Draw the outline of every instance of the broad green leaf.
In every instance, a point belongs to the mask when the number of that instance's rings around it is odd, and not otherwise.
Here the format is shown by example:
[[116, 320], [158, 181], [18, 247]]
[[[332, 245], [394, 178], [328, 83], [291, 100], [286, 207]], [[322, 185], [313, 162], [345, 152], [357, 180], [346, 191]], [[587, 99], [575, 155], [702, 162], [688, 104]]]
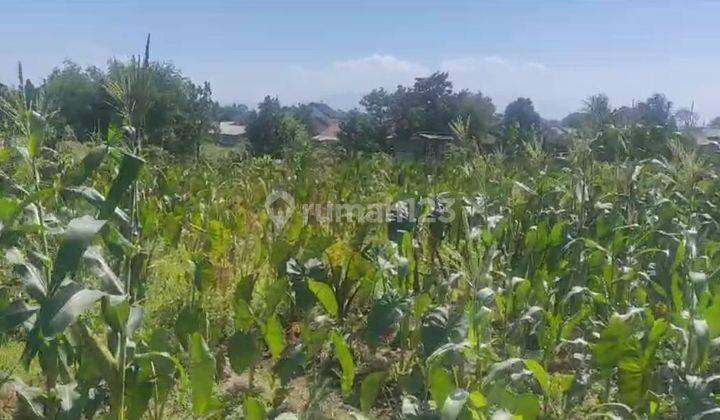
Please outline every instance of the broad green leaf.
[[105, 201], [105, 197], [98, 191], [94, 188], [85, 186], [76, 186], [72, 187], [68, 187], [65, 189], [68, 193], [72, 193], [72, 195], [76, 195], [84, 199], [95, 207], [98, 208], [103, 208]]
[[338, 304], [334, 293], [332, 289], [328, 284], [318, 281], [312, 280], [308, 280], [308, 287], [329, 314], [334, 317], [338, 317]]
[[516, 373], [525, 368], [524, 360], [517, 358], [511, 358], [500, 362], [493, 364], [490, 370], [482, 381], [483, 387], [487, 387], [495, 384], [507, 382], [507, 379], [511, 374]]
[[274, 360], [278, 360], [282, 354], [286, 346], [286, 342], [285, 338], [284, 329], [278, 318], [274, 315], [269, 318], [265, 326], [264, 338]]
[[258, 398], [252, 397], [246, 397], [243, 405], [244, 411], [244, 418], [248, 420], [263, 420], [267, 419], [267, 415], [266, 411], [265, 406]]
[[194, 261], [194, 284], [197, 290], [202, 293], [210, 289], [215, 283], [215, 270], [211, 261], [206, 256], [199, 256]]
[[123, 157], [118, 174], [115, 178], [106, 196], [104, 209], [101, 213], [101, 218], [108, 218], [115, 210], [123, 196], [134, 181], [138, 178], [141, 168], [146, 161], [125, 151]]
[[361, 383], [360, 396], [361, 410], [366, 413], [369, 413], [379, 393], [386, 374], [385, 372], [372, 372], [365, 377]]
[[15, 219], [15, 217], [19, 215], [22, 210], [21, 204], [19, 201], [9, 197], [0, 197], [0, 222], [8, 223]]
[[261, 356], [257, 341], [258, 339], [254, 333], [238, 331], [230, 339], [228, 345], [228, 358], [233, 369], [237, 374], [241, 374], [255, 363]]
[[547, 372], [541, 364], [535, 360], [529, 359], [525, 359], [524, 362], [527, 369], [532, 372], [535, 378], [538, 382], [545, 395], [550, 395], [550, 381], [549, 376]]
[[713, 302], [701, 311], [701, 313], [708, 325], [711, 338], [715, 338], [720, 336], [720, 296], [716, 296]]
[[101, 306], [103, 316], [106, 323], [116, 332], [123, 332], [130, 314], [130, 304], [128, 300], [124, 298], [107, 295], [102, 297]]
[[211, 255], [217, 258], [220, 258], [225, 255], [230, 244], [232, 233], [221, 221], [215, 220], [211, 220], [208, 224], [207, 230], [210, 241], [210, 245]]
[[12, 248], [6, 252], [6, 259], [10, 265], [12, 265], [15, 273], [19, 278], [29, 296], [36, 300], [41, 301], [45, 298], [47, 291], [46, 284], [39, 269], [25, 259], [18, 249]]
[[66, 328], [75, 322], [80, 315], [91, 307], [105, 295], [101, 291], [86, 289], [74, 282], [70, 282], [63, 286], [47, 301], [43, 305], [40, 310], [38, 316], [44, 331], [45, 336], [50, 337], [63, 332]]
[[553, 227], [550, 234], [550, 244], [553, 246], [558, 246], [563, 243], [565, 228], [565, 222], [557, 222]]
[[70, 177], [69, 182], [74, 185], [81, 185], [86, 179], [90, 177], [93, 173], [102, 163], [107, 155], [108, 151], [107, 147], [101, 146], [92, 148], [85, 156], [80, 164]]
[[620, 400], [632, 407], [636, 406], [644, 397], [648, 387], [647, 378], [644, 374], [646, 367], [643, 361], [639, 358], [625, 358], [619, 362], [618, 371], [618, 380], [619, 396]]
[[235, 303], [235, 326], [237, 330], [242, 331], [248, 331], [253, 326], [254, 322], [254, 318], [250, 306], [245, 299], [237, 299]]
[[83, 255], [83, 258], [90, 264], [91, 270], [102, 282], [102, 289], [108, 293], [116, 295], [120, 295], [124, 294], [124, 286], [118, 277], [110, 267], [103, 256], [99, 246], [89, 246]]
[[342, 372], [341, 388], [344, 396], [348, 397], [352, 391], [356, 370], [352, 354], [344, 337], [338, 332], [334, 331], [332, 334], [332, 339], [335, 350], [335, 354], [341, 366]]
[[302, 327], [301, 338], [304, 346], [307, 350], [308, 355], [311, 357], [321, 351], [331, 331], [330, 326], [324, 326], [317, 328], [313, 328], [306, 324]]
[[128, 419], [142, 419], [149, 406], [150, 401], [154, 395], [154, 388], [155, 382], [144, 377], [149, 374], [152, 375], [152, 371], [148, 364], [141, 364], [140, 373], [135, 379], [136, 380], [126, 386], [126, 392], [125, 405]]
[[213, 397], [213, 389], [215, 381], [215, 359], [209, 349], [204, 339], [200, 333], [196, 332], [190, 336], [189, 347], [189, 373], [191, 385], [193, 409], [193, 413], [197, 416], [206, 415], [219, 408], [219, 402]]
[[428, 372], [428, 385], [430, 393], [438, 408], [441, 410], [448, 397], [456, 387], [455, 383], [447, 370], [443, 367], [439, 365], [433, 365]]
[[479, 391], [474, 391], [469, 394], [469, 400], [472, 407], [476, 409], [480, 409], [487, 406], [488, 402], [484, 395]]
[[615, 315], [611, 317], [606, 328], [601, 332], [600, 337], [593, 347], [594, 359], [599, 367], [606, 369], [614, 368], [623, 357], [627, 351], [632, 339], [631, 331], [628, 325], [620, 316]]
[[658, 319], [654, 321], [654, 322], [649, 334], [645, 347], [645, 356], [648, 361], [654, 360], [656, 350], [660, 344], [668, 330], [669, 326], [669, 322], [665, 319]]
[[540, 398], [536, 395], [527, 393], [522, 394], [518, 394], [511, 392], [499, 385], [492, 386], [487, 398], [492, 402], [516, 415], [522, 416], [523, 419], [536, 419], [540, 416], [541, 410]]
[[149, 347], [152, 351], [152, 356], [153, 368], [156, 374], [156, 385], [158, 394], [157, 399], [160, 404], [168, 398], [176, 382], [176, 372], [180, 372], [183, 382], [189, 383], [181, 363], [170, 355], [181, 351], [174, 343], [173, 337], [171, 332], [165, 329], [156, 329], [152, 334], [149, 341]]
[[[100, 211], [103, 211], [105, 207], [105, 197], [98, 191], [92, 187], [82, 186], [75, 187], [67, 187], [65, 190], [82, 198], [92, 205]], [[129, 223], [129, 217], [126, 212], [116, 207], [113, 214], [120, 220], [126, 223]]]
[[97, 220], [90, 216], [82, 216], [82, 217], [71, 220], [66, 230], [63, 235], [63, 240], [58, 251], [54, 264], [50, 289], [53, 290], [64, 280], [67, 275], [74, 274], [78, 267], [80, 259], [92, 241], [105, 225], [105, 220]]
[[422, 318], [425, 314], [432, 306], [432, 299], [427, 293], [423, 293], [422, 295], [416, 296], [413, 302], [413, 315], [417, 318]]
[[256, 281], [256, 276], [242, 276], [238, 282], [235, 289], [234, 296], [236, 300], [241, 299], [247, 302], [251, 302]]
[[107, 383], [113, 386], [120, 386], [119, 380], [120, 376], [117, 362], [106, 346], [100, 343], [98, 337], [96, 337], [89, 331], [88, 327], [81, 322], [73, 325], [71, 329], [72, 334], [79, 345], [79, 349], [84, 356], [90, 363], [85, 363], [90, 367], [95, 369]]
[[188, 337], [194, 333], [205, 331], [207, 320], [205, 312], [200, 306], [184, 306], [179, 313], [175, 325], [175, 332], [178, 339], [184, 348], [188, 349]]
[[37, 157], [42, 147], [47, 135], [48, 125], [45, 117], [35, 111], [29, 111], [28, 120], [28, 127], [27, 138], [28, 142], [27, 147], [28, 153], [31, 159]]
[[26, 408], [26, 414], [34, 416], [30, 418], [41, 419], [47, 418], [45, 417], [42, 401], [42, 390], [39, 388], [31, 387], [27, 385], [20, 379], [15, 379], [13, 382], [13, 386], [19, 401]]
[[387, 295], [376, 301], [373, 305], [367, 317], [367, 323], [366, 338], [372, 345], [378, 345], [384, 337], [390, 334], [396, 326], [398, 320], [402, 317], [404, 308], [400, 299], [391, 295]]
[[303, 375], [307, 371], [305, 371], [307, 360], [303, 347], [298, 345], [292, 349], [284, 352], [282, 357], [273, 367], [273, 372], [280, 380], [281, 385], [285, 386], [293, 379]]
[[0, 310], [0, 333], [6, 333], [28, 320], [36, 314], [39, 308], [35, 306], [30, 306], [22, 300], [18, 300], [11, 303]]
[[673, 306], [676, 312], [679, 313], [681, 312], [684, 306], [684, 300], [683, 281], [681, 275], [676, 272], [671, 274], [671, 293]]

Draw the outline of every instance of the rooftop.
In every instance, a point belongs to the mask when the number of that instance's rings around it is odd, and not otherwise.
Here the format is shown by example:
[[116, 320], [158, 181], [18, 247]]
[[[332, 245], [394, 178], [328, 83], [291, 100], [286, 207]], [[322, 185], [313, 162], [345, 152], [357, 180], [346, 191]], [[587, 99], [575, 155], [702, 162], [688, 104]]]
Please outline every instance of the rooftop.
[[413, 135], [412, 137], [418, 138], [426, 140], [447, 141], [451, 141], [455, 138], [451, 134], [441, 133], [419, 132]]
[[709, 144], [709, 143], [720, 140], [720, 129], [716, 128], [704, 127], [692, 128], [694, 129], [689, 130], [689, 134], [694, 137], [699, 145]]
[[246, 126], [238, 124], [233, 121], [222, 121], [219, 125], [219, 130], [221, 135], [230, 136], [243, 136], [246, 132]]

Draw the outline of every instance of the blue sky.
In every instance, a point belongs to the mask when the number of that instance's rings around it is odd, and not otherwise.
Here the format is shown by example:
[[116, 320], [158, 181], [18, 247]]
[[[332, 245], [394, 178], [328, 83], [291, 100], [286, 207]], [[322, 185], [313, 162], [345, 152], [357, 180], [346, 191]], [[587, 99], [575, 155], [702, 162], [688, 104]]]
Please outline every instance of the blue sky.
[[266, 94], [277, 95], [284, 104], [320, 99], [345, 109], [353, 106], [362, 94], [377, 86], [393, 87], [436, 70], [449, 71], [456, 88], [479, 90], [493, 98], [500, 109], [517, 96], [530, 96], [545, 117], [560, 117], [580, 107], [582, 99], [596, 92], [607, 92], [613, 105], [628, 104], [657, 92], [665, 92], [678, 107], [691, 105], [707, 119], [720, 114], [720, 24], [720, 2], [692, 0], [587, 0], [467, 1], [463, 0], [265, 1], [148, 1], [94, 0], [74, 1], [0, 0], [0, 82], [15, 82], [16, 62], [22, 60], [27, 76], [38, 80], [67, 58], [84, 65], [104, 65], [109, 57], [123, 58], [142, 51], [145, 33], [152, 32], [152, 58], [173, 62], [194, 81], [210, 81], [216, 98], [222, 102], [256, 103]]

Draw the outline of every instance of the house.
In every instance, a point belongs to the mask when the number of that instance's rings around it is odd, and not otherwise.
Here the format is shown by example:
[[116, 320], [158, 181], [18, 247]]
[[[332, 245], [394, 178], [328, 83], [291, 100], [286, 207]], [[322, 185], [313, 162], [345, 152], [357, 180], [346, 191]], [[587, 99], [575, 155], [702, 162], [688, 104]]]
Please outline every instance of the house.
[[341, 130], [339, 121], [331, 121], [328, 125], [322, 128], [313, 138], [318, 141], [325, 142], [335, 142], [339, 140], [339, 134]]
[[542, 133], [544, 146], [548, 151], [555, 153], [562, 153], [567, 152], [572, 139], [578, 136], [578, 130], [574, 128], [568, 127], [561, 124], [556, 124], [550, 123], [543, 127]]
[[219, 124], [219, 135], [218, 144], [225, 147], [235, 147], [240, 146], [245, 142], [246, 126], [239, 124], [233, 121], [221, 121]]
[[394, 154], [397, 159], [423, 159], [428, 162], [438, 160], [442, 158], [448, 146], [455, 138], [450, 134], [442, 133], [418, 132], [409, 137], [404, 139], [398, 138], [393, 142]]
[[687, 134], [694, 138], [699, 149], [707, 152], [720, 153], [720, 129], [707, 127], [700, 127], [687, 130]]
[[340, 127], [340, 123], [344, 117], [344, 113], [336, 110], [323, 103], [312, 102], [304, 106], [305, 110], [308, 114], [308, 118], [311, 130], [314, 134], [313, 139], [323, 142], [335, 142], [339, 140]]

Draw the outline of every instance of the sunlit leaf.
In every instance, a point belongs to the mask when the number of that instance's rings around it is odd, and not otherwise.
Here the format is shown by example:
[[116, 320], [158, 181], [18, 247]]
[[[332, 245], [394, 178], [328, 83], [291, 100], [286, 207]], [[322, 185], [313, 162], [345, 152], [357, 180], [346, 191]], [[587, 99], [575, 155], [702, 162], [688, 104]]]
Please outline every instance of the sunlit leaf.
[[440, 410], [445, 403], [448, 397], [456, 387], [455, 383], [445, 368], [439, 365], [434, 365], [429, 370], [427, 379], [430, 392], [430, 394]]
[[70, 282], [63, 286], [47, 301], [43, 304], [38, 315], [40, 321], [46, 336], [53, 336], [63, 332], [67, 327], [75, 322], [80, 315], [91, 307], [105, 295], [101, 291], [86, 289], [74, 282]]
[[308, 280], [308, 287], [329, 314], [334, 317], [338, 317], [338, 304], [334, 293], [332, 289], [328, 284], [318, 281], [312, 280]]
[[71, 220], [63, 236], [63, 240], [58, 251], [53, 268], [51, 285], [51, 289], [55, 288], [64, 280], [66, 276], [72, 274], [77, 270], [80, 259], [92, 241], [105, 225], [105, 220], [97, 220], [90, 216], [82, 216], [82, 217]]
[[205, 415], [219, 408], [219, 402], [214, 398], [213, 389], [215, 381], [215, 359], [201, 334], [196, 332], [190, 336], [189, 347], [188, 351], [190, 364], [189, 371], [192, 393], [193, 412], [196, 416]]
[[272, 316], [268, 320], [265, 326], [264, 337], [271, 354], [274, 359], [279, 359], [286, 346], [285, 332], [283, 327], [279, 320], [276, 316]]
[[364, 413], [369, 413], [377, 397], [383, 382], [386, 375], [385, 372], [372, 372], [365, 377], [361, 383], [360, 396], [361, 408]]
[[351, 352], [344, 337], [337, 332], [332, 332], [332, 340], [334, 345], [336, 358], [337, 358], [341, 366], [342, 372], [342, 377], [341, 384], [343, 395], [347, 397], [352, 392], [356, 372], [355, 363]]

